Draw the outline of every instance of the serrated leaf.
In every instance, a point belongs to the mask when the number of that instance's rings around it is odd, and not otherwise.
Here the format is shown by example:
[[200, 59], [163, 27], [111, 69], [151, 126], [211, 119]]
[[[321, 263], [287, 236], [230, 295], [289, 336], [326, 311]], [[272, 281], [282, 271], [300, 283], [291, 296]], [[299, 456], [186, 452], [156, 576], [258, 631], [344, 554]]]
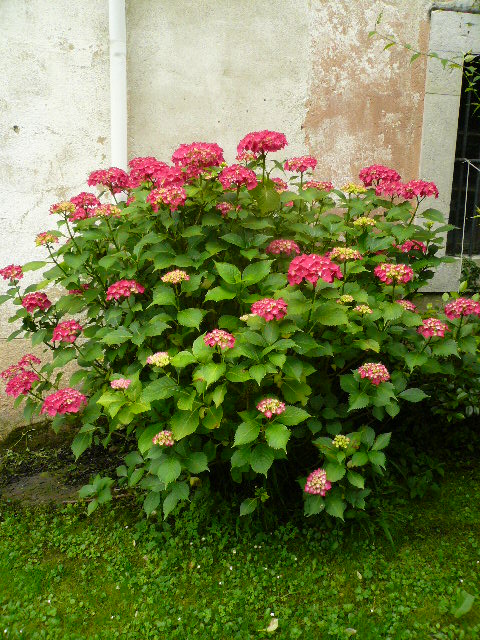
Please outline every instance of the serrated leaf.
[[211, 300], [216, 301], [227, 300], [232, 299], [236, 297], [237, 293], [236, 291], [231, 291], [221, 286], [218, 286], [208, 291], [205, 297], [205, 301]]
[[291, 434], [291, 432], [285, 424], [275, 423], [265, 429], [265, 434], [266, 440], [269, 446], [274, 449], [281, 449], [286, 450], [286, 446]]
[[360, 390], [356, 390], [355, 392], [349, 394], [349, 411], [360, 409], [364, 408], [368, 406], [370, 402], [370, 398], [365, 392]]
[[193, 354], [188, 351], [181, 351], [171, 358], [171, 363], [174, 367], [179, 368], [183, 368], [193, 363], [198, 362]]
[[158, 285], [153, 291], [153, 298], [152, 302], [150, 306], [158, 305], [163, 306], [174, 306], [176, 302], [176, 298], [174, 290], [172, 288], [165, 285]]
[[253, 512], [257, 507], [259, 502], [258, 498], [248, 498], [241, 503], [240, 508], [240, 516], [244, 516], [249, 514]]
[[346, 311], [342, 306], [335, 303], [325, 303], [319, 305], [317, 309], [315, 309], [313, 316], [316, 322], [328, 326], [337, 326], [343, 324], [347, 324], [348, 320]]
[[260, 473], [266, 476], [270, 467], [273, 463], [275, 456], [273, 451], [270, 447], [265, 444], [259, 444], [252, 450], [250, 458], [250, 464], [252, 468], [256, 473]]
[[253, 366], [249, 368], [249, 376], [250, 378], [255, 380], [259, 386], [262, 380], [265, 376], [267, 373], [267, 368], [263, 365], [253, 365]]
[[369, 461], [376, 465], [380, 466], [384, 468], [385, 466], [386, 459], [385, 454], [379, 451], [375, 451], [371, 450], [373, 451], [368, 452], [368, 455]]
[[446, 340], [441, 340], [437, 342], [432, 347], [432, 351], [433, 355], [441, 357], [446, 357], [452, 355], [458, 356], [458, 350], [456, 342], [451, 339]]
[[132, 333], [122, 326], [114, 330], [110, 330], [105, 336], [100, 339], [101, 342], [110, 345], [118, 345], [124, 343], [132, 337]]
[[385, 434], [381, 434], [376, 438], [375, 442], [372, 447], [372, 450], [378, 451], [383, 449], [387, 447], [389, 445], [392, 433], [383, 433]]
[[191, 452], [184, 460], [184, 464], [189, 472], [195, 474], [199, 473], [208, 469], [208, 463], [207, 456], [202, 452]]
[[147, 495], [145, 499], [143, 504], [143, 508], [147, 515], [148, 516], [154, 511], [156, 510], [160, 502], [160, 493], [157, 491], [150, 491]]
[[304, 506], [304, 515], [308, 517], [309, 516], [316, 515], [322, 512], [325, 508], [325, 503], [323, 498], [319, 495], [307, 495], [305, 499]]
[[235, 284], [241, 282], [241, 273], [239, 269], [235, 266], [231, 264], [227, 263], [215, 263], [216, 269], [220, 276], [226, 283], [231, 284]]
[[427, 362], [428, 358], [424, 353], [408, 353], [405, 357], [405, 361], [411, 371], [417, 366], [421, 366]]
[[250, 421], [248, 422], [242, 422], [237, 428], [234, 439], [234, 446], [240, 446], [249, 443], [257, 439], [260, 432], [260, 425], [256, 422]]
[[43, 261], [32, 261], [24, 264], [22, 267], [23, 272], [34, 271], [32, 270], [37, 270], [47, 265], [47, 262]]
[[86, 433], [78, 433], [74, 439], [72, 443], [71, 448], [76, 460], [77, 460], [84, 451], [89, 448], [92, 442], [92, 432]]
[[248, 265], [244, 270], [242, 276], [242, 282], [248, 286], [259, 282], [265, 278], [270, 272], [271, 266], [274, 261], [268, 260], [264, 260]]
[[306, 411], [298, 407], [287, 406], [284, 412], [278, 416], [277, 420], [283, 424], [289, 426], [294, 426], [299, 424], [309, 418], [310, 414]]
[[177, 384], [168, 376], [164, 376], [147, 384], [143, 390], [141, 398], [145, 402], [153, 402], [157, 400], [162, 400], [173, 396], [178, 388]]
[[162, 425], [157, 423], [152, 425], [147, 426], [142, 432], [138, 440], [138, 447], [139, 451], [143, 454], [147, 451], [154, 446], [152, 440], [154, 436], [158, 433], [163, 430]]
[[205, 311], [197, 308], [188, 308], [177, 313], [177, 319], [178, 323], [184, 326], [198, 329], [202, 321]]
[[217, 363], [211, 362], [206, 364], [202, 365], [195, 370], [193, 374], [193, 380], [195, 381], [206, 382], [206, 389], [212, 384], [219, 380], [226, 372], [226, 363]]
[[324, 467], [327, 475], [327, 479], [331, 482], [335, 482], [341, 479], [345, 476], [346, 470], [345, 465], [335, 462], [328, 462]]
[[170, 493], [168, 494], [163, 503], [163, 507], [164, 519], [166, 519], [172, 510], [175, 508], [179, 501], [188, 499], [189, 493], [190, 490], [186, 482], [181, 482], [175, 484]]
[[400, 398], [401, 398], [409, 402], [415, 403], [420, 401], [429, 396], [422, 391], [420, 388], [411, 388], [407, 389], [398, 394]]
[[190, 411], [177, 411], [172, 417], [170, 422], [173, 435], [175, 440], [179, 440], [195, 432], [199, 424], [200, 419], [198, 410], [192, 410]]
[[335, 495], [329, 495], [328, 492], [325, 501], [325, 509], [328, 514], [335, 517], [339, 518], [343, 520], [343, 515], [346, 507], [346, 503], [339, 497]]
[[356, 487], [359, 488], [363, 489], [364, 487], [364, 477], [361, 475], [355, 472], [349, 470], [347, 474], [347, 478], [350, 483], [351, 484]]
[[354, 453], [351, 460], [351, 463], [353, 467], [363, 466], [368, 463], [369, 458], [368, 457], [367, 453], [363, 451], [359, 451]]
[[181, 472], [181, 465], [178, 459], [171, 457], [165, 457], [165, 458], [160, 465], [157, 471], [157, 476], [166, 486], [177, 479]]

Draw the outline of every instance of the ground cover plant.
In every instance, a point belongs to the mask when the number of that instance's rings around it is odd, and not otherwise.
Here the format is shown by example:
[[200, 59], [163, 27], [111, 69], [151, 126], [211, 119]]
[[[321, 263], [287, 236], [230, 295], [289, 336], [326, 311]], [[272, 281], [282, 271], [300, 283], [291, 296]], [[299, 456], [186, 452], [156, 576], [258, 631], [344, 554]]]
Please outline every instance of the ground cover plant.
[[[41, 282], [20, 291], [23, 272], [46, 267], [45, 262], [6, 266], [0, 273], [12, 286], [1, 300], [19, 306], [11, 320], [22, 324], [10, 337], [27, 336], [53, 354], [52, 360], [29, 354], [3, 372], [7, 393], [25, 402], [25, 416], [51, 415], [53, 428], [80, 417], [80, 426], [72, 448], [78, 458], [93, 444], [125, 443], [127, 450], [116, 479], [100, 474], [81, 490], [91, 510], [110, 499], [113, 484], [137, 488], [147, 515], [160, 510], [165, 517], [208, 480], [242, 494], [241, 515], [251, 513], [271, 497], [277, 502], [290, 493], [303, 498], [305, 515], [327, 514], [344, 519], [363, 509], [386, 463], [385, 449], [391, 440], [388, 425], [405, 403], [420, 402], [442, 391], [446, 408], [457, 388], [480, 376], [477, 351], [480, 302], [453, 293], [441, 311], [417, 312], [418, 292], [445, 258], [438, 255], [447, 226], [440, 212], [429, 208], [416, 215], [421, 201], [438, 195], [435, 184], [418, 180], [403, 182], [395, 170], [375, 164], [360, 171], [361, 184], [349, 184], [340, 189], [310, 178], [317, 161], [310, 157], [268, 161], [268, 153], [282, 151], [288, 143], [282, 133], [264, 131], [248, 134], [238, 145], [237, 164], [225, 165], [222, 150], [213, 142], [179, 146], [168, 165], [152, 157], [132, 159], [129, 174], [117, 168], [94, 171], [88, 181], [107, 201], [85, 192], [50, 207], [59, 229], [40, 233], [36, 243], [47, 248], [51, 260]], [[68, 382], [64, 379], [63, 368], [73, 360], [78, 365]]]

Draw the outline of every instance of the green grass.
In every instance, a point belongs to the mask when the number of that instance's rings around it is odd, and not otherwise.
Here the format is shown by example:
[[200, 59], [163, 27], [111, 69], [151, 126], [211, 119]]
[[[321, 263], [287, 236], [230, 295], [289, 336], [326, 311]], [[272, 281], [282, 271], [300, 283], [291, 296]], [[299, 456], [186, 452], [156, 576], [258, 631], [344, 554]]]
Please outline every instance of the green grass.
[[[480, 639], [480, 529], [480, 476], [477, 471], [450, 472], [439, 494], [421, 501], [398, 501], [392, 511], [394, 550], [379, 530], [371, 537], [357, 525], [344, 530], [325, 527], [324, 521], [309, 519], [301, 529], [289, 524], [266, 533], [252, 521], [237, 521], [236, 510], [197, 499], [170, 526], [139, 520], [135, 504], [126, 500], [86, 518], [83, 507], [69, 505], [65, 510], [35, 509], [0, 503], [0, 635], [5, 638], [80, 640], [88, 639], [251, 639], [266, 638], [314, 640], [354, 637], [361, 640], [440, 639]], [[478, 598], [470, 611], [459, 619], [450, 613], [461, 588]], [[274, 617], [278, 619], [278, 629], [270, 634], [266, 629]]]

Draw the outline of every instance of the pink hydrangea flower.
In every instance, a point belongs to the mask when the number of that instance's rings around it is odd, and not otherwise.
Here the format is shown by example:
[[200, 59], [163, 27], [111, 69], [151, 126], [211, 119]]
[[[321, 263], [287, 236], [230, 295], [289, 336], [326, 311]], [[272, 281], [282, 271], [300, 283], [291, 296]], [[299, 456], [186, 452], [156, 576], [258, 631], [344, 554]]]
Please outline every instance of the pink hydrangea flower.
[[48, 395], [45, 399], [41, 410], [41, 414], [47, 414], [53, 417], [58, 414], [77, 413], [87, 404], [87, 397], [76, 390], [72, 388], [67, 388], [56, 391], [52, 394]]
[[410, 310], [408, 311], [415, 312], [416, 310], [416, 305], [414, 304], [410, 301], [403, 299], [401, 300], [396, 300], [396, 302], [402, 306], [405, 310]]
[[382, 181], [376, 185], [375, 190], [376, 195], [380, 197], [403, 197], [404, 191], [404, 185], [399, 181]]
[[280, 401], [275, 398], [265, 398], [257, 404], [257, 410], [265, 415], [269, 419], [276, 415], [281, 415], [285, 410], [285, 403]]
[[29, 293], [24, 296], [21, 303], [23, 307], [28, 311], [26, 312], [33, 313], [37, 309], [44, 311], [48, 310], [52, 305], [46, 294], [42, 292], [37, 292], [33, 293]]
[[234, 207], [231, 203], [227, 202], [221, 202], [216, 205], [216, 209], [220, 211], [222, 216], [223, 217], [227, 217], [227, 214], [234, 209]]
[[301, 284], [304, 279], [315, 285], [319, 278], [328, 283], [333, 283], [334, 278], [342, 279], [343, 276], [339, 266], [330, 260], [328, 257], [314, 254], [302, 254], [294, 258], [289, 265], [288, 274], [288, 280], [290, 285]]
[[35, 364], [36, 365], [37, 365], [41, 364], [41, 360], [33, 354], [28, 353], [30, 354], [26, 354], [19, 360], [18, 365], [19, 367], [26, 368], [30, 367]]
[[457, 319], [463, 316], [476, 315], [480, 317], [480, 303], [471, 299], [460, 297], [445, 305], [444, 311], [446, 316], [451, 320], [453, 319]]
[[284, 254], [288, 256], [294, 254], [300, 254], [300, 248], [297, 243], [292, 240], [284, 239], [273, 240], [266, 248], [265, 253], [275, 255]]
[[175, 442], [172, 431], [167, 430], [163, 430], [155, 435], [152, 440], [154, 445], [165, 446], [173, 446]]
[[244, 151], [240, 153], [237, 153], [236, 158], [237, 162], [243, 162], [248, 163], [256, 159], [256, 155], [253, 153], [249, 151]]
[[228, 332], [224, 330], [219, 329], [215, 329], [205, 335], [203, 339], [205, 344], [213, 348], [218, 345], [222, 351], [228, 348], [233, 348], [236, 340], [234, 336]]
[[188, 274], [185, 271], [178, 269], [171, 271], [166, 273], [161, 279], [164, 283], [168, 283], [176, 285], [184, 281], [188, 281], [190, 278]]
[[282, 298], [274, 299], [265, 298], [252, 304], [251, 310], [252, 314], [259, 316], [265, 319], [267, 322], [273, 320], [281, 320], [287, 313], [287, 303]]
[[156, 188], [149, 193], [146, 200], [151, 206], [154, 211], [158, 213], [159, 205], [165, 205], [169, 207], [171, 211], [175, 211], [179, 206], [183, 206], [186, 202], [187, 196], [185, 189], [181, 186], [175, 185], [168, 185], [168, 186]]
[[374, 268], [374, 274], [383, 282], [388, 285], [392, 284], [393, 282], [398, 283], [406, 283], [412, 280], [414, 276], [413, 269], [407, 265], [400, 264], [383, 263]]
[[70, 320], [59, 323], [54, 329], [52, 338], [53, 342], [59, 342], [74, 343], [76, 339], [82, 330], [82, 326], [78, 322], [74, 320]]
[[357, 305], [353, 310], [361, 314], [361, 315], [365, 315], [372, 314], [373, 310], [367, 305]]
[[265, 130], [257, 132], [252, 132], [246, 135], [239, 143], [237, 147], [237, 152], [239, 155], [245, 152], [250, 152], [256, 156], [270, 152], [275, 152], [281, 150], [288, 144], [285, 135], [281, 133]]
[[16, 363], [18, 364], [13, 364], [3, 371], [2, 371], [0, 375], [3, 380], [9, 380], [21, 372], [24, 371], [24, 367], [21, 366], [20, 363]]
[[50, 214], [59, 214], [68, 216], [74, 213], [75, 209], [75, 205], [70, 201], [60, 201], [62, 202], [52, 204], [50, 207]]
[[218, 178], [224, 190], [234, 189], [244, 185], [250, 190], [254, 189], [257, 185], [257, 177], [254, 171], [253, 171], [241, 165], [237, 164], [225, 167], [219, 175]]
[[73, 295], [82, 295], [85, 291], [89, 289], [90, 285], [88, 284], [81, 284], [80, 286], [81, 288], [80, 289], [76, 289], [68, 290], [68, 294]]
[[145, 288], [134, 280], [120, 280], [108, 287], [106, 297], [107, 301], [114, 299], [118, 300], [123, 297], [128, 297], [133, 294], [144, 294]]
[[124, 170], [114, 167], [110, 167], [112, 168], [93, 171], [88, 178], [87, 183], [90, 186], [95, 186], [100, 185], [109, 189], [114, 194], [129, 189], [129, 176]]
[[101, 204], [95, 208], [91, 210], [89, 217], [108, 218], [113, 217], [117, 218], [121, 217], [122, 213], [119, 207], [111, 204]]
[[320, 181], [312, 180], [304, 183], [303, 186], [304, 189], [309, 188], [313, 188], [325, 191], [328, 193], [332, 191], [334, 187], [333, 183], [329, 181]]
[[130, 188], [136, 188], [145, 182], [149, 182], [153, 183], [155, 175], [163, 169], [169, 166], [165, 163], [160, 161], [153, 157], [138, 157], [130, 160], [128, 164], [130, 168], [129, 183]]
[[445, 337], [445, 332], [450, 330], [447, 324], [443, 323], [441, 320], [434, 318], [429, 318], [422, 320], [422, 326], [417, 327], [417, 332], [425, 338], [438, 337]]
[[403, 185], [402, 193], [402, 197], [406, 199], [423, 198], [432, 196], [438, 198], [439, 193], [437, 188], [434, 182], [428, 182], [420, 180], [413, 180]]
[[381, 165], [372, 165], [362, 169], [359, 174], [359, 178], [364, 184], [367, 187], [384, 181], [389, 182], [396, 182], [400, 181], [401, 177], [394, 169]]
[[423, 242], [415, 240], [407, 240], [401, 245], [396, 245], [397, 250], [398, 249], [403, 253], [408, 253], [412, 251], [422, 252], [423, 254], [427, 254], [427, 246]]
[[381, 383], [390, 380], [390, 375], [387, 369], [383, 364], [377, 363], [366, 363], [357, 369], [358, 373], [362, 379], [366, 378], [373, 384], [377, 386]]
[[27, 395], [35, 381], [39, 380], [39, 376], [35, 372], [22, 370], [22, 371], [8, 381], [5, 390], [6, 394], [15, 398], [21, 395]]
[[166, 166], [155, 173], [153, 177], [154, 185], [158, 188], [173, 186], [181, 187], [185, 184], [187, 176], [182, 170], [181, 168], [177, 167]]
[[41, 246], [54, 244], [59, 242], [59, 239], [53, 232], [47, 231], [39, 233], [36, 237], [35, 242], [36, 246]]
[[191, 178], [198, 177], [206, 168], [219, 166], [224, 162], [223, 151], [216, 143], [195, 142], [191, 144], [183, 144], [172, 154], [172, 162], [176, 166], [184, 169], [187, 178]]
[[358, 251], [354, 249], [347, 247], [339, 246], [335, 247], [326, 254], [331, 260], [335, 260], [339, 262], [343, 262], [351, 260], [363, 260], [362, 254]]
[[83, 220], [89, 217], [93, 209], [94, 209], [101, 204], [99, 199], [94, 194], [86, 192], [82, 192], [79, 194], [71, 198], [70, 202], [76, 206], [75, 210], [69, 218], [72, 221]]
[[158, 352], [147, 357], [146, 363], [153, 366], [164, 367], [169, 365], [171, 360], [168, 352]]
[[280, 194], [286, 191], [288, 191], [289, 188], [287, 182], [282, 179], [283, 178], [276, 177], [271, 179], [271, 180], [274, 184], [274, 188], [276, 192]]
[[317, 160], [311, 156], [303, 156], [289, 159], [285, 161], [284, 168], [285, 170], [297, 173], [304, 173], [310, 169], [314, 170], [317, 164]]
[[23, 278], [23, 271], [21, 266], [12, 264], [0, 269], [0, 276], [2, 276], [4, 280], [8, 280], [13, 283]]
[[325, 496], [327, 491], [331, 489], [331, 483], [327, 479], [326, 471], [322, 468], [318, 468], [309, 475], [306, 482], [304, 490], [306, 493], [314, 495], [319, 495], [323, 497]]
[[120, 379], [111, 380], [110, 385], [112, 389], [119, 390], [119, 389], [124, 390], [128, 389], [131, 384], [131, 380], [130, 379], [118, 378]]

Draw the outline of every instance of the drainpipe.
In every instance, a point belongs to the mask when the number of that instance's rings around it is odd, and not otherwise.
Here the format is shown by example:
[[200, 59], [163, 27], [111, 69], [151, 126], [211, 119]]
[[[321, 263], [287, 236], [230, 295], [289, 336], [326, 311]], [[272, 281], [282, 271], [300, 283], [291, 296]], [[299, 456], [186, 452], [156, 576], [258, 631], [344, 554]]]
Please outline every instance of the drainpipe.
[[110, 50], [110, 94], [111, 116], [111, 166], [127, 170], [127, 88], [126, 65], [126, 25], [125, 0], [109, 0], [109, 28]]

